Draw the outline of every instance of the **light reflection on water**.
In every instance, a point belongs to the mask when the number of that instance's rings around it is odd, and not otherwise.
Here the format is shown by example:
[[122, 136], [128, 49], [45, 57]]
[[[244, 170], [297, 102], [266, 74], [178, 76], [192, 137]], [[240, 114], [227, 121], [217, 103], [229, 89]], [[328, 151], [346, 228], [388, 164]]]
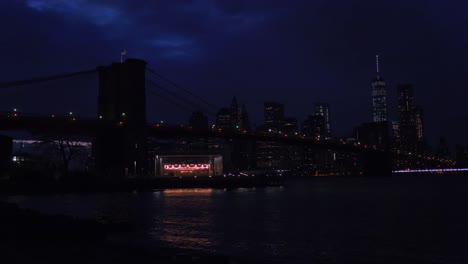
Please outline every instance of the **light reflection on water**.
[[217, 193], [212, 189], [172, 189], [160, 191], [161, 195], [156, 197], [162, 202], [158, 213], [153, 214], [151, 229], [148, 233], [156, 240], [167, 246], [181, 249], [198, 250], [213, 248], [213, 240], [206, 234], [211, 232], [210, 228], [215, 224], [212, 212], [213, 194], [215, 197], [221, 193]]
[[195, 188], [193, 189], [169, 189], [161, 191], [164, 196], [191, 196], [210, 195], [213, 191], [213, 189], [205, 188]]

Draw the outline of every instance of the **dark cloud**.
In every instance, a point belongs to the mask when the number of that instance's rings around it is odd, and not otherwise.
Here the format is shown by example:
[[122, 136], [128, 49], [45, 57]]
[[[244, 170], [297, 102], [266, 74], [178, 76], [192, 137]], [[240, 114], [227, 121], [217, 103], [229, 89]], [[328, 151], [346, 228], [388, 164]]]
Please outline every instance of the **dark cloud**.
[[[374, 57], [377, 52], [382, 56], [382, 74], [388, 82], [392, 112], [395, 119], [396, 85], [401, 82], [415, 83], [417, 102], [425, 108], [428, 134], [432, 141], [440, 135], [468, 143], [464, 136], [468, 127], [461, 125], [468, 114], [462, 107], [468, 94], [465, 88], [468, 52], [467, 16], [463, 13], [468, 7], [468, 3], [461, 1], [381, 0], [295, 1], [231, 1], [227, 0], [197, 1], [182, 0], [168, 1], [94, 0], [20, 0], [0, 2], [1, 10], [3, 65], [8, 65], [0, 74], [1, 80], [6, 80], [88, 68], [118, 60], [122, 48], [127, 49], [129, 56], [144, 58], [153, 67], [171, 79], [218, 105], [226, 105], [234, 94], [247, 105], [255, 122], [262, 122], [262, 101], [277, 100], [286, 103], [286, 112], [301, 119], [313, 111], [313, 103], [319, 101], [330, 102], [335, 131], [340, 134], [350, 132], [353, 126], [370, 119], [370, 80], [374, 74]], [[73, 95], [75, 104], [57, 102], [48, 106], [55, 109], [95, 107], [95, 80], [91, 78], [75, 92], [67, 92], [65, 96]], [[166, 102], [155, 99], [149, 108], [151, 118], [186, 122], [188, 114], [181, 110], [161, 111]], [[24, 97], [31, 102], [46, 95], [20, 96], [19, 92], [8, 91], [17, 98]], [[20, 104], [20, 99], [0, 99], [2, 105]], [[57, 93], [64, 93], [57, 83], [52, 90]]]

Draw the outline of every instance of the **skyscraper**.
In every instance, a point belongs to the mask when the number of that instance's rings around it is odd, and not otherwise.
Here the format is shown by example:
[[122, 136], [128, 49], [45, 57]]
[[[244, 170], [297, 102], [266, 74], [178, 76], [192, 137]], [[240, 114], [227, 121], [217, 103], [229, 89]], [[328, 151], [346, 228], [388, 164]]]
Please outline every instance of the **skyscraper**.
[[387, 111], [386, 88], [386, 83], [380, 75], [379, 62], [379, 55], [376, 55], [376, 78], [373, 79], [372, 84], [372, 104], [373, 118], [373, 122], [385, 122], [388, 120], [387, 115]]
[[418, 142], [423, 142], [424, 140], [424, 123], [423, 118], [424, 120], [424, 115], [423, 111], [421, 107], [416, 107], [415, 110], [415, 114], [416, 130], [417, 134]]
[[395, 150], [399, 149], [400, 145], [400, 125], [398, 121], [393, 121], [391, 122], [392, 128], [392, 146], [394, 150]]
[[264, 105], [264, 113], [265, 125], [267, 129], [271, 129], [277, 131], [279, 131], [282, 127], [284, 119], [284, 105], [280, 103], [274, 102], [265, 102]]
[[413, 86], [410, 84], [400, 84], [398, 87], [398, 104], [399, 126], [400, 148], [409, 152], [415, 151], [418, 139], [416, 120], [415, 108]]
[[322, 135], [326, 137], [330, 137], [331, 135], [330, 117], [329, 108], [329, 104], [323, 103], [316, 103], [315, 106], [315, 115], [319, 116], [323, 116], [323, 122], [324, 128], [322, 132]]

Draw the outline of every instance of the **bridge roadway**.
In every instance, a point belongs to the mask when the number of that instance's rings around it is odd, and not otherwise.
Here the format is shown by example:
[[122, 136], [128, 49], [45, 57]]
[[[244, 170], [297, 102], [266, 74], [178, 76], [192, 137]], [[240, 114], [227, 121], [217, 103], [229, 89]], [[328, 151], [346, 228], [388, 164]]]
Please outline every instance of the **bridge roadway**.
[[[313, 147], [317, 149], [326, 149], [358, 153], [360, 152], [373, 153], [382, 153], [383, 150], [356, 144], [346, 144], [342, 142], [329, 140], [325, 141], [321, 141], [296, 135], [291, 136], [289, 135], [257, 132], [231, 131], [221, 131], [217, 129], [202, 130], [198, 131], [188, 127], [162, 124], [148, 124], [148, 137], [163, 138], [189, 137], [212, 138], [239, 139], [275, 142], [293, 145], [304, 145]], [[53, 115], [47, 116], [16, 114], [18, 113], [9, 113], [5, 114], [0, 114], [0, 131], [28, 131], [33, 134], [40, 135], [71, 135], [94, 136], [99, 129], [112, 127], [125, 129], [126, 125], [124, 121], [112, 122], [96, 119], [85, 119], [72, 116], [59, 116]]]

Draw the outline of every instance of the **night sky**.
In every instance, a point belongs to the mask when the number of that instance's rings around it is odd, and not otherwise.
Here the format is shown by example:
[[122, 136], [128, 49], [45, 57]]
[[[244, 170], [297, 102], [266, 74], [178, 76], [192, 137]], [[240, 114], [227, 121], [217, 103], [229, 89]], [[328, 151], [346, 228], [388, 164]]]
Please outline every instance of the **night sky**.
[[[354, 126], [371, 120], [371, 80], [375, 74], [375, 53], [381, 54], [381, 74], [387, 82], [391, 119], [396, 119], [396, 84], [403, 82], [414, 82], [416, 102], [425, 110], [426, 135], [432, 144], [441, 136], [447, 136], [449, 143], [468, 143], [468, 110], [465, 102], [468, 95], [468, 15], [468, 1], [412, 0], [316, 0], [290, 1], [278, 0], [192, 0], [141, 1], [129, 0], [0, 0], [1, 50], [0, 82], [51, 74], [88, 69], [120, 60], [120, 51], [126, 48], [129, 57], [144, 58], [151, 67], [178, 84], [218, 106], [228, 105], [233, 95], [246, 105], [252, 120], [258, 125], [263, 121], [263, 101], [279, 101], [285, 103], [286, 116], [296, 116], [300, 121], [313, 112], [313, 102], [328, 102], [331, 106], [332, 129], [335, 135], [350, 134]], [[84, 116], [96, 115], [97, 82], [94, 75], [46, 84], [3, 90], [0, 99], [0, 110], [7, 110], [17, 107], [26, 112], [45, 113], [74, 111]], [[148, 95], [149, 119], [186, 123], [189, 115], [187, 111], [175, 109], [165, 101]]]

